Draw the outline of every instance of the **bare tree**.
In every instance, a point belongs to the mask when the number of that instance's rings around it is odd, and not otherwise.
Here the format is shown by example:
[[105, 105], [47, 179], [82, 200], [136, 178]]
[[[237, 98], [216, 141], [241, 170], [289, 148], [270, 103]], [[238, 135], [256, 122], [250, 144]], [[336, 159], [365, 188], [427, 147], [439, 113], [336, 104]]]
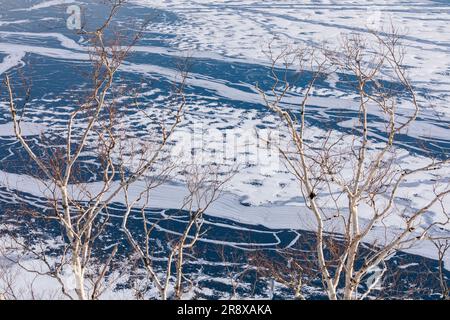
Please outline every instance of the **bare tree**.
[[450, 249], [450, 239], [435, 239], [437, 240], [432, 240], [437, 250], [438, 254], [438, 275], [442, 298], [444, 300], [450, 300], [449, 281], [445, 274], [444, 259], [448, 253]]
[[[399, 250], [409, 248], [428, 237], [430, 230], [449, 224], [449, 216], [442, 204], [450, 189], [442, 173], [448, 172], [449, 157], [442, 160], [431, 159], [425, 164], [415, 166], [401, 163], [395, 144], [399, 135], [412, 128], [421, 109], [413, 87], [407, 76], [407, 68], [404, 64], [404, 50], [400, 42], [401, 38], [393, 28], [391, 33], [384, 35], [373, 33], [367, 38], [357, 34], [343, 37], [338, 49], [321, 48], [317, 49], [286, 47], [277, 54], [270, 44], [267, 54], [272, 63], [272, 76], [275, 82], [270, 91], [257, 87], [267, 107], [278, 114], [288, 134], [289, 145], [279, 147], [287, 167], [299, 183], [302, 196], [314, 222], [316, 263], [329, 299], [366, 299], [380, 283], [385, 271], [385, 260]], [[358, 107], [354, 110], [358, 115], [349, 135], [332, 128], [315, 133], [307, 120], [311, 96], [318, 83], [331, 74], [338, 74], [355, 92], [355, 100], [349, 100], [349, 109], [353, 111], [352, 104], [356, 99]], [[421, 207], [399, 206], [396, 200], [403, 195], [401, 189], [405, 182], [421, 174], [433, 174], [432, 184], [420, 185], [434, 194]], [[299, 107], [289, 109], [285, 100], [293, 88], [296, 79], [307, 79], [308, 83], [303, 90]], [[340, 249], [331, 254], [326, 242], [327, 232], [338, 232], [345, 236]], [[423, 218], [430, 209], [441, 211], [440, 218], [430, 222]], [[382, 270], [366, 287], [362, 281], [377, 268]], [[388, 228], [385, 222], [394, 217], [399, 221], [395, 230]], [[362, 253], [362, 247], [370, 243], [369, 253]], [[371, 116], [377, 116], [377, 121], [370, 121]], [[280, 66], [285, 68], [280, 76]], [[399, 105], [407, 106], [407, 111]]]
[[[192, 281], [186, 278], [183, 272], [183, 267], [185, 263], [185, 252], [191, 251], [207, 230], [203, 228], [204, 220], [203, 215], [213, 202], [217, 200], [221, 194], [225, 183], [230, 179], [231, 175], [226, 173], [221, 173], [217, 167], [210, 165], [195, 164], [185, 167], [184, 173], [186, 184], [186, 194], [179, 212], [187, 214], [187, 221], [183, 222], [184, 227], [180, 230], [173, 231], [176, 235], [167, 239], [165, 267], [160, 270], [156, 269], [154, 265], [155, 260], [154, 256], [155, 242], [152, 238], [152, 233], [160, 227], [161, 222], [165, 220], [176, 219], [176, 215], [169, 215], [158, 219], [154, 222], [150, 221], [145, 211], [149, 206], [150, 192], [157, 186], [152, 179], [147, 180], [146, 187], [132, 201], [126, 188], [126, 204], [127, 210], [123, 220], [122, 227], [132, 248], [148, 275], [149, 279], [157, 289], [161, 299], [175, 298], [180, 299], [183, 294], [183, 283], [187, 281], [192, 283]], [[141, 217], [142, 230], [134, 233], [128, 228], [131, 211], [140, 203], [142, 203]], [[169, 296], [169, 291], [174, 288], [173, 294]], [[144, 235], [143, 240], [137, 237]], [[146, 296], [144, 291], [141, 295]]]
[[[140, 35], [130, 38], [124, 38], [110, 30], [110, 26], [123, 1], [115, 0], [111, 2], [111, 10], [105, 22], [94, 31], [81, 30], [81, 34], [89, 40], [89, 52], [92, 65], [90, 87], [87, 97], [67, 115], [67, 122], [61, 138], [66, 142], [62, 145], [52, 146], [50, 141], [45, 150], [36, 151], [23, 135], [21, 123], [26, 111], [26, 103], [18, 109], [13, 84], [9, 75], [5, 76], [4, 83], [8, 96], [9, 109], [14, 127], [14, 134], [31, 161], [39, 168], [37, 184], [52, 209], [41, 212], [33, 212], [34, 216], [59, 224], [63, 231], [64, 248], [61, 260], [56, 263], [45, 256], [45, 249], [38, 251], [28, 248], [34, 258], [38, 258], [49, 266], [49, 274], [60, 282], [63, 292], [68, 298], [87, 299], [97, 299], [103, 291], [102, 284], [117, 252], [118, 245], [113, 246], [107, 256], [100, 261], [92, 255], [94, 244], [104, 232], [109, 220], [108, 206], [122, 195], [126, 196], [129, 188], [141, 179], [148, 175], [164, 177], [166, 172], [156, 170], [156, 164], [175, 129], [181, 121], [185, 100], [182, 92], [185, 84], [186, 72], [182, 72], [174, 94], [179, 99], [172, 99], [178, 106], [167, 105], [168, 117], [153, 131], [146, 133], [146, 137], [140, 137], [141, 144], [139, 150], [124, 150], [132, 136], [126, 131], [128, 125], [121, 122], [120, 94], [121, 87], [116, 83], [117, 74], [125, 59], [129, 54]], [[80, 178], [85, 154], [94, 155], [100, 164], [95, 175], [102, 178], [95, 183], [87, 182]], [[67, 289], [61, 273], [64, 266], [70, 266], [75, 280], [75, 296]], [[125, 152], [138, 151], [139, 158], [125, 170], [123, 161]], [[143, 118], [148, 114], [142, 109], [135, 106], [134, 112], [143, 112]]]

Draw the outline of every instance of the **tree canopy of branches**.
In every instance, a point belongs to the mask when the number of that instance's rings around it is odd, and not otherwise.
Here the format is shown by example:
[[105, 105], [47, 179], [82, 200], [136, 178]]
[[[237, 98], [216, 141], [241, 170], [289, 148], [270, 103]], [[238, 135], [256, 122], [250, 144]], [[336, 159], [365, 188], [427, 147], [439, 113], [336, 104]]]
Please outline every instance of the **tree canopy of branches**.
[[[447, 154], [444, 159], [431, 159], [426, 163], [411, 165], [401, 163], [397, 151], [396, 142], [401, 134], [414, 127], [417, 118], [422, 109], [407, 73], [407, 68], [404, 63], [405, 51], [398, 33], [394, 29], [387, 34], [371, 33], [367, 38], [359, 33], [342, 37], [341, 43], [337, 49], [284, 46], [282, 50], [274, 50], [271, 43], [266, 53], [272, 64], [272, 76], [274, 82], [270, 90], [257, 86], [266, 106], [278, 115], [287, 133], [289, 144], [278, 147], [287, 167], [299, 184], [299, 191], [314, 222], [312, 229], [316, 233], [315, 259], [314, 263], [322, 278], [324, 290], [330, 299], [366, 299], [380, 283], [386, 268], [384, 263], [394, 252], [412, 247], [420, 241], [434, 237], [430, 230], [449, 225], [449, 215], [443, 203], [450, 190], [445, 174], [449, 169], [450, 160]], [[355, 93], [355, 99], [348, 99], [349, 110], [354, 110], [358, 116], [351, 129], [351, 133], [346, 134], [334, 128], [324, 129], [318, 134], [308, 122], [312, 93], [322, 79], [337, 74]], [[403, 196], [401, 189], [404, 183], [421, 175], [433, 173], [432, 185], [420, 186], [428, 189], [433, 195], [419, 207], [399, 206], [397, 200]], [[291, 108], [285, 100], [294, 87], [297, 79], [307, 79], [307, 85], [303, 88], [299, 104]], [[343, 242], [333, 250], [326, 237], [331, 231], [343, 235]], [[369, 285], [362, 286], [364, 279], [377, 268], [382, 270]], [[424, 218], [431, 209], [440, 213], [439, 217], [431, 222]], [[395, 232], [385, 222], [393, 218], [397, 219]], [[370, 253], [362, 255], [361, 247], [370, 243]], [[369, 119], [375, 115], [379, 118], [376, 122]], [[352, 109], [353, 101], [357, 101], [357, 107]]]

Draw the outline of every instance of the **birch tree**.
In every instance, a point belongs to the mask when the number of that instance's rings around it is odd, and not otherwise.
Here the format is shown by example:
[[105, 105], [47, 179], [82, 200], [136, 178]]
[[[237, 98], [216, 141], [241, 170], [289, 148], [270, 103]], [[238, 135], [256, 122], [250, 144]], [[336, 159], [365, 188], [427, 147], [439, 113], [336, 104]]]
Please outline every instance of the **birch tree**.
[[[106, 226], [110, 222], [108, 206], [129, 191], [130, 187], [148, 175], [165, 177], [165, 169], [156, 170], [156, 164], [175, 129], [181, 121], [185, 104], [182, 92], [187, 74], [180, 70], [181, 78], [174, 86], [173, 96], [179, 97], [171, 101], [177, 105], [167, 105], [168, 117], [153, 131], [144, 133], [145, 137], [140, 137], [141, 145], [138, 151], [139, 159], [123, 173], [123, 163], [118, 164], [117, 159], [131, 135], [127, 132], [128, 124], [124, 123], [120, 113], [120, 87], [117, 82], [118, 72], [141, 34], [124, 38], [112, 31], [111, 24], [123, 1], [113, 0], [109, 15], [103, 24], [94, 31], [79, 31], [87, 41], [91, 65], [91, 78], [85, 99], [67, 114], [63, 136], [64, 144], [55, 146], [48, 145], [48, 151], [42, 150], [36, 151], [23, 134], [22, 118], [26, 113], [26, 105], [18, 106], [14, 85], [10, 75], [5, 75], [4, 82], [8, 98], [9, 111], [14, 128], [15, 136], [31, 162], [37, 166], [39, 172], [36, 184], [52, 209], [41, 212], [33, 212], [34, 216], [50, 222], [56, 222], [62, 228], [64, 245], [62, 258], [56, 263], [39, 251], [31, 255], [42, 260], [49, 268], [48, 275], [58, 280], [66, 297], [72, 299], [97, 299], [103, 292], [102, 284], [118, 250], [118, 245], [113, 246], [100, 262], [93, 254], [94, 243], [104, 234]], [[86, 182], [79, 179], [84, 155], [93, 155], [99, 162], [96, 174], [100, 179], [94, 183]], [[75, 280], [75, 294], [64, 284], [63, 267], [69, 266]], [[129, 106], [133, 112], [140, 112], [144, 107], [133, 109]], [[149, 116], [147, 111], [142, 113], [142, 117]]]
[[[127, 209], [122, 222], [122, 229], [135, 255], [147, 273], [148, 279], [157, 290], [161, 299], [181, 299], [184, 292], [183, 285], [187, 282], [194, 282], [186, 277], [183, 271], [186, 260], [186, 252], [192, 251], [197, 243], [207, 231], [203, 228], [205, 220], [204, 215], [207, 210], [220, 196], [226, 183], [227, 183], [233, 174], [221, 172], [220, 167], [202, 164], [192, 164], [186, 166], [184, 170], [184, 177], [186, 182], [185, 195], [178, 213], [186, 215], [187, 219], [183, 223], [184, 227], [179, 230], [175, 230], [173, 235], [169, 237], [164, 245], [166, 253], [164, 259], [164, 268], [156, 268], [155, 263], [155, 242], [152, 238], [154, 232], [160, 228], [161, 221], [176, 219], [180, 219], [180, 215], [176, 214], [161, 217], [154, 222], [150, 220], [145, 211], [151, 204], [151, 191], [157, 186], [152, 179], [147, 179], [145, 188], [133, 198], [125, 188], [126, 205]], [[140, 220], [141, 224], [140, 231], [131, 231], [129, 227], [131, 212], [137, 206], [141, 207]], [[139, 290], [139, 296], [145, 297], [147, 288]]]
[[[396, 30], [382, 35], [373, 32], [367, 37], [357, 34], [343, 36], [338, 47], [334, 50], [328, 47], [314, 48], [285, 46], [283, 50], [275, 51], [270, 44], [266, 53], [272, 64], [273, 86], [268, 90], [259, 85], [257, 87], [266, 106], [278, 116], [286, 132], [288, 144], [279, 148], [287, 167], [299, 184], [299, 193], [305, 201], [306, 210], [304, 219], [313, 218], [315, 263], [323, 282], [323, 287], [329, 299], [364, 299], [369, 297], [379, 285], [386, 270], [385, 260], [400, 250], [406, 250], [429, 238], [430, 231], [439, 231], [445, 236], [444, 228], [448, 226], [449, 216], [444, 204], [445, 197], [450, 193], [448, 180], [449, 158], [446, 153], [440, 160], [432, 156], [421, 164], [402, 163], [398, 154], [400, 136], [409, 130], [413, 130], [422, 108], [416, 93], [408, 77], [404, 48], [401, 44], [401, 38]], [[307, 120], [313, 111], [311, 97], [321, 81], [334, 74], [355, 93], [354, 99], [348, 99], [348, 110], [354, 110], [357, 115], [349, 131], [342, 131], [337, 128], [324, 129], [317, 133]], [[397, 201], [405, 195], [401, 188], [413, 179], [420, 179], [425, 176], [428, 180], [418, 186], [433, 195], [418, 206], [400, 206]], [[291, 95], [297, 79], [306, 80], [307, 84], [303, 86], [298, 103], [290, 108], [286, 97]], [[330, 251], [327, 243], [334, 234], [342, 234], [344, 238], [334, 241], [339, 250]], [[382, 270], [367, 287], [363, 282], [377, 268]], [[425, 218], [431, 209], [438, 213], [433, 221]], [[394, 229], [386, 225], [389, 219], [397, 221]], [[361, 252], [369, 245], [369, 254]], [[355, 101], [358, 108], [351, 109]]]

